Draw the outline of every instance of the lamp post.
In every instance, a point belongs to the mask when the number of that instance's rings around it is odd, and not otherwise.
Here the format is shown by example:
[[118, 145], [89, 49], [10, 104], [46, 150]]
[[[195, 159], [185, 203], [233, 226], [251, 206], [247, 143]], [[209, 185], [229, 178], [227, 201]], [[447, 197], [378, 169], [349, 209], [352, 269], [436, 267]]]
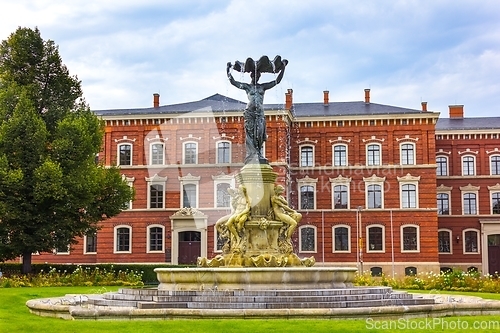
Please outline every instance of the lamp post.
[[358, 241], [358, 254], [357, 256], [359, 267], [361, 274], [363, 274], [363, 238], [362, 227], [361, 212], [363, 207], [358, 205], [356, 213]]

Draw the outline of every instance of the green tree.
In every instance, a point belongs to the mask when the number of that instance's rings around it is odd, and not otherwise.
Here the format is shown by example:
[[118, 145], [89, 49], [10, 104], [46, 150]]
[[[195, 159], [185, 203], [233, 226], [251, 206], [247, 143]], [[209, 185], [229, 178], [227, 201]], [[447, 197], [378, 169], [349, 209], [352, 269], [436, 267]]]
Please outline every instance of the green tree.
[[54, 42], [42, 40], [38, 29], [18, 28], [9, 38], [1, 43], [0, 50], [0, 260], [7, 260], [22, 256], [24, 273], [30, 273], [32, 253], [53, 251], [76, 243], [76, 238], [97, 231], [100, 221], [120, 213], [132, 198], [133, 192], [116, 168], [108, 168], [96, 163], [95, 158], [100, 150], [104, 133], [103, 124], [90, 110], [83, 100], [80, 82], [76, 77], [70, 76], [59, 55], [58, 49]]

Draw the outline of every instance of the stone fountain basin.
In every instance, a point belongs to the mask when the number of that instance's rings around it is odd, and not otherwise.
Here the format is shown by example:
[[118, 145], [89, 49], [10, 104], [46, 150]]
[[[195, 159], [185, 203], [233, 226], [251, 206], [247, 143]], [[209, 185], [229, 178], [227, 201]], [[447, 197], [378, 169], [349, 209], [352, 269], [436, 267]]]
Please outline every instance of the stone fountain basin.
[[219, 267], [215, 268], [155, 268], [159, 284], [158, 289], [163, 290], [269, 290], [321, 289], [344, 288], [352, 287], [357, 268], [352, 267], [250, 267]]

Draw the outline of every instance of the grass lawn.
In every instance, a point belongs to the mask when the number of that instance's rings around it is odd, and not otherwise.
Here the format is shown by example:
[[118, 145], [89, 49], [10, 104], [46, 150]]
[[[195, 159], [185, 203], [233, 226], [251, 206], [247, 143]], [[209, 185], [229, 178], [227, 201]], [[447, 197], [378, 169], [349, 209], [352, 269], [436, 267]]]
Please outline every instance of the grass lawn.
[[[117, 290], [118, 287], [99, 288], [95, 287], [44, 287], [42, 288], [0, 288], [0, 332], [24, 332], [35, 333], [40, 332], [91, 333], [102, 332], [137, 333], [158, 332], [162, 331], [171, 333], [180, 332], [253, 332], [308, 332], [390, 332], [399, 331], [428, 332], [429, 330], [451, 332], [465, 332], [473, 330], [477, 332], [490, 332], [500, 330], [500, 316], [456, 317], [429, 319], [379, 321], [363, 320], [242, 320], [238, 319], [214, 320], [210, 319], [204, 320], [141, 321], [71, 321], [59, 319], [41, 317], [30, 314], [24, 303], [30, 299], [57, 296], [68, 294], [85, 294]], [[500, 295], [471, 293], [471, 295], [491, 298], [500, 299]], [[478, 329], [473, 325], [482, 325], [483, 329]]]

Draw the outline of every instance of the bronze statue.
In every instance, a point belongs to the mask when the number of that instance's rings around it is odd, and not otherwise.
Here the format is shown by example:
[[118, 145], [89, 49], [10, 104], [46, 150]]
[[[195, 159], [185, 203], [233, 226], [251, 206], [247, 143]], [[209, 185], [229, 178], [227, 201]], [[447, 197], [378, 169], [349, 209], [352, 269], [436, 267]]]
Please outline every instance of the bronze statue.
[[[281, 82], [283, 77], [285, 68], [288, 63], [286, 59], [281, 60], [281, 56], [276, 56], [272, 63], [267, 56], [263, 56], [256, 62], [249, 58], [244, 64], [238, 61], [235, 62], [234, 67], [229, 61], [227, 64], [227, 75], [231, 84], [247, 93], [248, 99], [248, 103], [244, 113], [244, 123], [246, 138], [246, 153], [245, 164], [252, 163], [269, 163], [262, 154], [262, 150], [263, 144], [267, 137], [266, 128], [266, 122], [264, 113], [263, 102], [265, 91], [272, 88]], [[231, 67], [240, 72], [250, 72], [251, 80], [250, 84], [236, 81], [231, 74]], [[280, 72], [275, 80], [261, 84], [257, 82], [263, 72], [276, 73]]]
[[275, 185], [274, 190], [274, 194], [271, 198], [271, 201], [275, 218], [285, 224], [285, 237], [288, 242], [291, 238], [291, 237], [302, 217], [302, 215], [288, 206], [288, 201], [281, 195], [284, 191], [284, 187], [281, 185]]

